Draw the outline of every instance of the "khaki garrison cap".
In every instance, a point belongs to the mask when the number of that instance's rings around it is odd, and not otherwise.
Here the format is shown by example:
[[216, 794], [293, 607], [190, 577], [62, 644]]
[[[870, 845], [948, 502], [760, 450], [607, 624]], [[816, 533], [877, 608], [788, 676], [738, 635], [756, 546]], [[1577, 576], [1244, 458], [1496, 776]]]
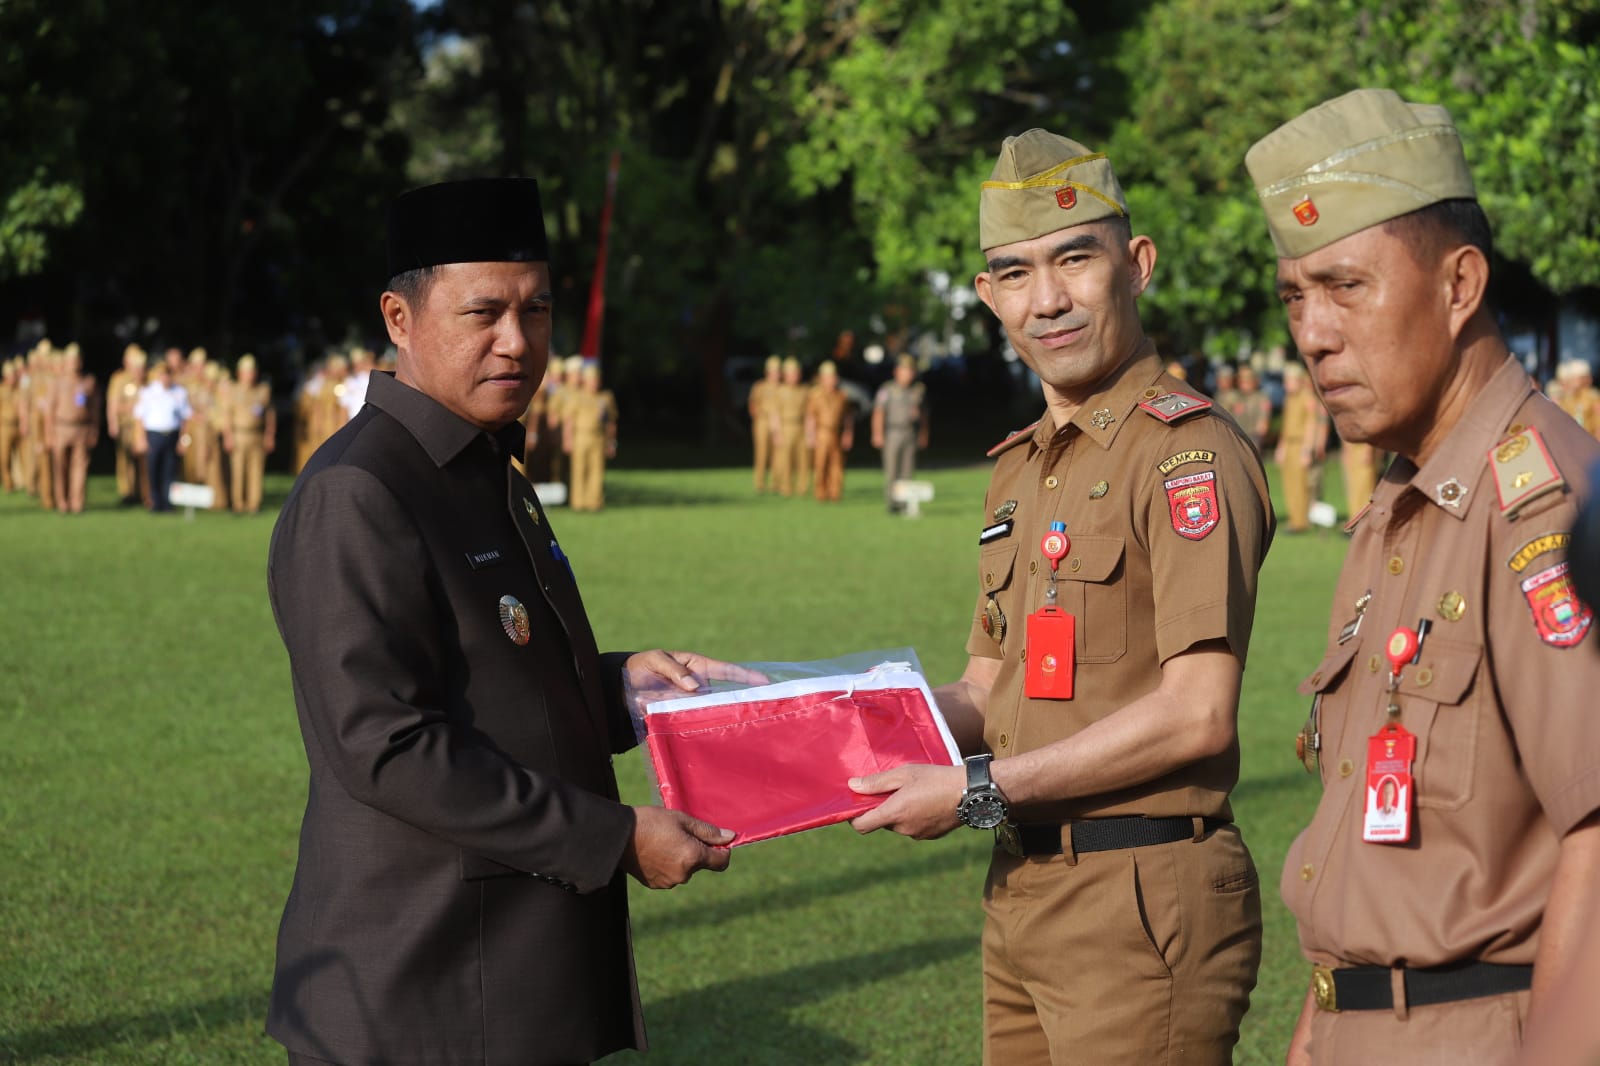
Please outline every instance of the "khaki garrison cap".
[[1279, 257], [1297, 259], [1359, 231], [1444, 200], [1477, 198], [1459, 135], [1445, 107], [1408, 103], [1392, 90], [1360, 89], [1323, 103], [1278, 128], [1251, 147], [1245, 161], [1265, 212]]
[[982, 184], [979, 209], [980, 244], [983, 250], [1035, 238], [1066, 228], [1106, 219], [1127, 217], [1126, 200], [1108, 159], [1101, 153], [1093, 153], [1076, 142], [1039, 128], [1006, 139], [989, 180]]

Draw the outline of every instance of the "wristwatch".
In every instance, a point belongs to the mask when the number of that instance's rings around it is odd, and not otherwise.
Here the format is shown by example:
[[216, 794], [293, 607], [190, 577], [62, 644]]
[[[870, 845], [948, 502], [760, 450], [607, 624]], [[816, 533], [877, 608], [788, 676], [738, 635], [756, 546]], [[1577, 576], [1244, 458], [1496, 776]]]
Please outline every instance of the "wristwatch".
[[994, 829], [1005, 820], [1008, 812], [1006, 799], [994, 782], [990, 772], [991, 754], [982, 754], [966, 758], [967, 786], [957, 807], [957, 817], [964, 825], [976, 829]]

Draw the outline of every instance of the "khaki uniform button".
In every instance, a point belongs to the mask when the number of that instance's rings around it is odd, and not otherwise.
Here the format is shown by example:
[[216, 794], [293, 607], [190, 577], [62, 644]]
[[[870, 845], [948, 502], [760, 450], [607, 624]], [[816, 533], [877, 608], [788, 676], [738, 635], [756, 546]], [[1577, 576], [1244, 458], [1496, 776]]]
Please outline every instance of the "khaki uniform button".
[[984, 581], [986, 586], [992, 586], [994, 583], [994, 573], [991, 571], [985, 573]]
[[1037, 571], [1037, 561], [1030, 561], [1029, 566], [1029, 573], [1034, 575]]
[[1058, 477], [1054, 475], [1048, 475], [1045, 481], [1046, 488], [1052, 490], [1058, 487], [1059, 483]]
[[1419, 670], [1416, 675], [1416, 682], [1419, 687], [1428, 687], [1434, 678], [1433, 671], [1429, 668], [1424, 667]]
[[1314, 875], [1314, 868], [1312, 864], [1307, 863], [1301, 867], [1300, 874], [1303, 881], [1309, 882]]
[[1152, 387], [1150, 387], [1143, 391], [1143, 399], [1148, 400], [1156, 398], [1160, 393], [1159, 389]]
[[1075, 557], [1069, 561], [1069, 570], [1072, 572], [1078, 572], [1081, 568], [1081, 560]]
[[1020, 660], [1025, 663], [1027, 660], [1027, 650], [1025, 646], [1021, 651], [1020, 656]]
[[1338, 766], [1338, 770], [1341, 777], [1348, 777], [1354, 772], [1354, 765], [1352, 760], [1346, 758], [1341, 760]]
[[1007, 734], [1002, 733], [999, 738], [999, 745], [1001, 748], [1005, 748], [1009, 746], [1009, 738]]
[[1402, 573], [1404, 569], [1404, 562], [1402, 558], [1397, 555], [1389, 558], [1387, 566], [1388, 570], [1391, 575], [1398, 575]]
[[1368, 661], [1369, 672], [1377, 672], [1380, 665], [1380, 659], [1377, 654], [1373, 654]]

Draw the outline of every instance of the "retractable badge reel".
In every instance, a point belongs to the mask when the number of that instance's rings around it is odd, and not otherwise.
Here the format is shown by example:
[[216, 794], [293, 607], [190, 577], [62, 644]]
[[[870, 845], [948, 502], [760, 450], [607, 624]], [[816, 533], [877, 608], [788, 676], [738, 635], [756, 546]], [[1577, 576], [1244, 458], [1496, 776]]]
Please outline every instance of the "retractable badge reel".
[[1398, 690], [1404, 667], [1417, 663], [1428, 626], [1424, 619], [1415, 630], [1401, 626], [1390, 635], [1385, 651], [1391, 667], [1388, 688], [1387, 721], [1368, 741], [1365, 807], [1363, 821], [1363, 840], [1372, 843], [1407, 843], [1411, 836], [1411, 815], [1415, 790], [1412, 770], [1416, 749], [1416, 737], [1400, 723], [1401, 708], [1398, 702]]
[[1041, 551], [1051, 566], [1045, 605], [1026, 618], [1026, 649], [1025, 696], [1038, 699], [1071, 699], [1073, 693], [1075, 618], [1057, 605], [1057, 574], [1060, 563], [1070, 549], [1070, 538], [1065, 534], [1065, 522], [1053, 521], [1041, 541]]

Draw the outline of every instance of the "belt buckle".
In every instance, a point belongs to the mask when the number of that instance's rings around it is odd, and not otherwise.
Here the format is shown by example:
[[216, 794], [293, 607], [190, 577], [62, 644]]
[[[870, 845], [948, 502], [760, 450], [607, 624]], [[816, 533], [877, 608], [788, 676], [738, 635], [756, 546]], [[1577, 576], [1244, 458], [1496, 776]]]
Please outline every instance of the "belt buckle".
[[995, 831], [996, 845], [1008, 854], [1017, 858], [1024, 858], [1025, 854], [1018, 828], [1012, 823], [1008, 821], [998, 826]]
[[1331, 968], [1320, 965], [1313, 965], [1312, 986], [1315, 1003], [1319, 1010], [1332, 1013], [1339, 1013], [1336, 986]]

